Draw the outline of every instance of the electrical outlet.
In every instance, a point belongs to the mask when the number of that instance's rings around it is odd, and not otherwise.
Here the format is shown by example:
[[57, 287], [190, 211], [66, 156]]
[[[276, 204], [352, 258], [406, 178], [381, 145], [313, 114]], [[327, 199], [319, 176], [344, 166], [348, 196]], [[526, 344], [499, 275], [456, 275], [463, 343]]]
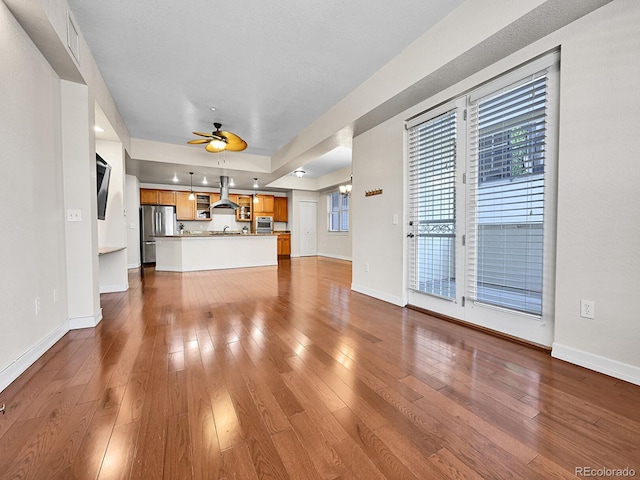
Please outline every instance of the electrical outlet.
[[58, 303], [57, 290], [58, 289], [53, 289], [53, 303], [56, 304]]
[[81, 210], [77, 209], [67, 209], [66, 213], [67, 217], [67, 222], [78, 222], [82, 221], [82, 214]]
[[580, 305], [580, 313], [581, 317], [591, 319], [595, 319], [595, 302], [590, 300], [581, 300]]

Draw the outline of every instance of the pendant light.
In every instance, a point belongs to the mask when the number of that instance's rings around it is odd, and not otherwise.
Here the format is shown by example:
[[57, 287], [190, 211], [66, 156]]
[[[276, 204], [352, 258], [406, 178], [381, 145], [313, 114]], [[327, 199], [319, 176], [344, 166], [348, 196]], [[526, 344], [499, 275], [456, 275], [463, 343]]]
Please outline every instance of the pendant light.
[[189, 172], [190, 176], [191, 176], [190, 187], [190, 193], [188, 198], [191, 201], [195, 200], [195, 196], [193, 190], [193, 173], [195, 172]]
[[258, 186], [258, 178], [256, 177], [254, 177], [254, 190], [253, 203], [259, 203], [257, 190]]

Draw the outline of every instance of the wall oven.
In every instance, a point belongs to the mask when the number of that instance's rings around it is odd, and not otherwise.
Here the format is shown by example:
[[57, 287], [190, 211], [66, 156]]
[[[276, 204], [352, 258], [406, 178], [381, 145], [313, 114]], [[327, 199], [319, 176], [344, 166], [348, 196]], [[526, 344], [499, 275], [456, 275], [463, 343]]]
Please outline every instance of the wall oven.
[[273, 231], [273, 221], [272, 217], [268, 216], [258, 216], [255, 220], [255, 232], [259, 234], [271, 234]]

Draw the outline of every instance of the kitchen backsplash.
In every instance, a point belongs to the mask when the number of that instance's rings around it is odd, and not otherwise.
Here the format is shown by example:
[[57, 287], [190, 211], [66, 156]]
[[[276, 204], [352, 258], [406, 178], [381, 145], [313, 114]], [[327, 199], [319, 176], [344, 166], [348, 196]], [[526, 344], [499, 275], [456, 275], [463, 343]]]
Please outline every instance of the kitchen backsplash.
[[[187, 231], [222, 231], [226, 225], [228, 226], [230, 231], [241, 231], [244, 226], [252, 227], [251, 226], [250, 222], [238, 222], [235, 217], [235, 213], [225, 214], [227, 213], [217, 213], [217, 212], [212, 215], [212, 221], [178, 221], [178, 226], [181, 222]], [[274, 222], [274, 230], [287, 230], [287, 222]]]

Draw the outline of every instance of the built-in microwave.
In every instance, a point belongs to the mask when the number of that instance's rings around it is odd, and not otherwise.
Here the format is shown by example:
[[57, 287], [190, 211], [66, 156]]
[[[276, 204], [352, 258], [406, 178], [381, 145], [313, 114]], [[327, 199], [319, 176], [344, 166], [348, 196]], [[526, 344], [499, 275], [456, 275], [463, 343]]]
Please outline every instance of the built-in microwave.
[[259, 234], [269, 234], [273, 232], [273, 221], [272, 217], [268, 216], [258, 216], [255, 220], [255, 232]]

